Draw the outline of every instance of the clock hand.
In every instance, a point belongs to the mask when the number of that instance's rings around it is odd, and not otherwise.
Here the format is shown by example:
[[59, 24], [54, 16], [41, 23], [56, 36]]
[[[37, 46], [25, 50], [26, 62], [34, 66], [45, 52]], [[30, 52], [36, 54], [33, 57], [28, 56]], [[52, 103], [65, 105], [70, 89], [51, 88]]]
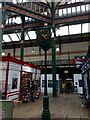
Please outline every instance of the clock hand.
[[42, 34], [43, 37], [47, 40], [46, 36]]

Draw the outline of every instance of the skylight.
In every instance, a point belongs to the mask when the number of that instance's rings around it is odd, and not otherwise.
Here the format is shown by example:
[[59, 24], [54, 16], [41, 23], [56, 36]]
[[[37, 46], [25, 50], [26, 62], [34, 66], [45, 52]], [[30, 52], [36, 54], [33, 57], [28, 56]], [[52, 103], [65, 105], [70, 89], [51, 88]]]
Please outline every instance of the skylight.
[[77, 34], [81, 33], [81, 24], [76, 24], [78, 25], [71, 25], [69, 26], [70, 34]]
[[65, 27], [60, 27], [56, 32], [56, 36], [68, 35], [68, 26], [63, 26]]
[[3, 40], [6, 42], [11, 42], [11, 39], [7, 36], [9, 35], [3, 35]]
[[30, 31], [28, 32], [30, 39], [36, 39], [36, 32], [34, 31]]
[[19, 41], [19, 39], [15, 33], [11, 34], [10, 35], [10, 36], [13, 42], [14, 41]]

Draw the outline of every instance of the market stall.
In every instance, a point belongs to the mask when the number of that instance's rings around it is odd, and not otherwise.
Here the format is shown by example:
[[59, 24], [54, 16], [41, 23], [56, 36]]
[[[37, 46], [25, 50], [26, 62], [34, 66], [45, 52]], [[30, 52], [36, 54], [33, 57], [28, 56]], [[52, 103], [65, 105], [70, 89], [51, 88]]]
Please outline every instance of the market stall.
[[8, 56], [6, 56], [2, 57], [2, 61], [0, 61], [0, 75], [3, 77], [0, 77], [0, 82], [1, 86], [0, 90], [2, 93], [2, 97], [3, 99], [14, 100], [22, 99], [23, 94], [30, 92], [30, 89], [31, 81], [34, 81], [35, 85], [36, 83], [40, 84], [40, 73], [41, 71], [39, 67], [32, 64], [30, 64], [25, 62], [19, 61], [21, 60], [15, 59], [16, 58], [10, 56], [9, 54]]

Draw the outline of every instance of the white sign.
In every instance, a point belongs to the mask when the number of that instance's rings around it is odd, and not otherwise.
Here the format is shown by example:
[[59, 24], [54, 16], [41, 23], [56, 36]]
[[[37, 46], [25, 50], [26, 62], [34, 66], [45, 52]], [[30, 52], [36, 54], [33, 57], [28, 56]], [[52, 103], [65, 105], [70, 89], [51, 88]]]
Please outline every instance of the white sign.
[[21, 71], [21, 65], [11, 62], [9, 62], [9, 69], [20, 71]]

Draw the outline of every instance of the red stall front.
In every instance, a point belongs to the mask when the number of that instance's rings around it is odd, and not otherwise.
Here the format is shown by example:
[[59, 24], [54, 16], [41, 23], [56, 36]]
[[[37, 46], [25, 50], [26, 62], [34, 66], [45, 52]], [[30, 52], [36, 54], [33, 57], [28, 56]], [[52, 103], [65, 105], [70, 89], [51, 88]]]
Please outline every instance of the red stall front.
[[[35, 65], [20, 61], [20, 60], [13, 58], [15, 57], [8, 56], [4, 56], [3, 58], [2, 56], [2, 61], [0, 61], [0, 73], [1, 77], [0, 82], [1, 85], [0, 90], [2, 93], [2, 99], [17, 100], [23, 100], [25, 96], [26, 101], [29, 101], [28, 95], [29, 97], [30, 95], [31, 80], [32, 82], [33, 80], [35, 85], [36, 86], [37, 86], [37, 90], [36, 87], [35, 87], [35, 93], [36, 93], [36, 91], [38, 91], [40, 92], [40, 75], [41, 71], [39, 67]], [[26, 99], [27, 97], [28, 99]], [[26, 97], [25, 95], [26, 94]]]

